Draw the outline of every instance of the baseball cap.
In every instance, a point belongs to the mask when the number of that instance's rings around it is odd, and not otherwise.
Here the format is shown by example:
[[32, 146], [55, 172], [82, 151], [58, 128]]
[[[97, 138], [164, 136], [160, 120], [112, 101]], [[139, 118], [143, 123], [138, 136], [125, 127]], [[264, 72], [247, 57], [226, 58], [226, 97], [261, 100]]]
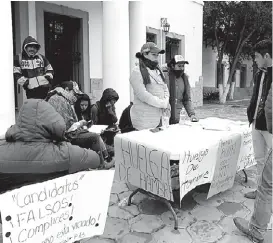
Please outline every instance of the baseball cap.
[[187, 62], [189, 61], [186, 61], [182, 55], [176, 55], [175, 54], [174, 59], [175, 64], [180, 63], [190, 64]]
[[162, 54], [166, 53], [165, 52], [165, 50], [163, 50], [159, 48], [158, 48], [156, 44], [152, 42], [148, 42], [146, 43], [142, 46], [141, 51], [142, 54], [148, 52]]

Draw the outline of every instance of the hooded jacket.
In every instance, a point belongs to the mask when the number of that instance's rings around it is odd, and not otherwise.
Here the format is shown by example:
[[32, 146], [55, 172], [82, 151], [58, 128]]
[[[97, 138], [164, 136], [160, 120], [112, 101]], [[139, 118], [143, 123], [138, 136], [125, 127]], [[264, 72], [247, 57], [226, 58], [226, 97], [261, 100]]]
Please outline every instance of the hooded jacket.
[[64, 141], [64, 134], [66, 127], [64, 120], [48, 102], [38, 99], [28, 99], [23, 105], [20, 110], [16, 124], [10, 127], [5, 134], [6, 141], [0, 141], [0, 173], [31, 173], [44, 174], [63, 171], [75, 172], [98, 166], [100, 162], [99, 156], [94, 151], [81, 148]]
[[101, 99], [94, 104], [91, 109], [91, 118], [93, 122], [93, 124], [98, 125], [106, 125], [110, 126], [115, 124], [118, 121], [115, 110], [115, 106], [110, 107], [112, 108], [107, 109], [106, 106], [107, 102], [114, 99], [114, 100], [118, 101], [119, 97], [118, 93], [113, 89], [109, 88], [105, 89], [102, 95]]
[[[46, 57], [38, 53], [40, 49], [40, 45], [34, 37], [28, 36], [24, 41], [22, 47], [22, 53], [18, 55], [14, 58], [14, 67], [13, 71], [15, 80], [19, 85], [23, 86], [28, 79], [29, 83], [26, 89], [32, 89], [36, 88], [40, 86], [49, 86], [49, 80], [53, 80], [53, 69]], [[37, 45], [38, 51], [33, 57], [29, 56], [25, 48], [29, 45]], [[43, 76], [47, 75], [48, 79]]]

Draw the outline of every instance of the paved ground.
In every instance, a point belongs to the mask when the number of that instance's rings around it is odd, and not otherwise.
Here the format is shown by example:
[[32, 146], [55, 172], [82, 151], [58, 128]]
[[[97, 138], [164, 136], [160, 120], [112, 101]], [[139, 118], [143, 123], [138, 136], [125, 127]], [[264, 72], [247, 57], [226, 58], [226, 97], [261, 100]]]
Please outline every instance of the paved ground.
[[[244, 243], [251, 242], [237, 230], [232, 221], [233, 217], [238, 216], [249, 219], [253, 210], [254, 201], [244, 198], [243, 194], [251, 190], [254, 186], [255, 168], [251, 168], [247, 170], [249, 177], [249, 181], [245, 184], [243, 173], [238, 173], [235, 179], [235, 183], [232, 189], [206, 200], [208, 189], [207, 185], [196, 188], [186, 195], [182, 201], [182, 207], [175, 206], [175, 210], [179, 219], [179, 228], [176, 232], [173, 228], [174, 221], [171, 214], [166, 207], [158, 201], [152, 200], [141, 194], [135, 195], [133, 199], [133, 205], [129, 206], [120, 205], [121, 201], [128, 196], [131, 192], [124, 182], [119, 182], [115, 179], [113, 184], [105, 230], [102, 236], [84, 240], [80, 243]], [[246, 116], [246, 106], [248, 101], [230, 102], [225, 106], [214, 104], [205, 105], [195, 110], [199, 118], [203, 118], [212, 116], [236, 120], [247, 121]], [[265, 236], [265, 243], [272, 242], [272, 222]]]
[[[113, 184], [106, 225], [104, 233], [102, 236], [82, 241], [82, 243], [202, 243], [244, 243], [251, 242], [238, 231], [233, 223], [233, 217], [238, 216], [249, 219], [253, 210], [254, 201], [244, 198], [243, 194], [249, 191], [254, 187], [255, 168], [250, 168], [247, 172], [249, 176], [249, 181], [245, 184], [243, 173], [239, 172], [236, 176], [235, 183], [232, 189], [206, 200], [208, 189], [206, 185], [198, 188], [187, 194], [182, 201], [182, 207], [175, 206], [175, 210], [179, 219], [179, 228], [176, 232], [173, 228], [174, 221], [171, 214], [166, 207], [161, 202], [150, 199], [141, 194], [136, 194], [133, 198], [133, 205], [129, 206], [125, 206], [119, 205], [122, 200], [127, 197], [131, 192], [124, 182], [119, 182], [115, 180]], [[195, 110], [199, 118], [203, 118], [211, 116], [236, 120], [247, 121], [246, 114], [246, 106], [249, 101], [243, 101], [239, 102], [230, 102], [225, 106], [214, 104], [206, 105]], [[266, 234], [265, 243], [272, 242], [272, 223], [270, 229]]]

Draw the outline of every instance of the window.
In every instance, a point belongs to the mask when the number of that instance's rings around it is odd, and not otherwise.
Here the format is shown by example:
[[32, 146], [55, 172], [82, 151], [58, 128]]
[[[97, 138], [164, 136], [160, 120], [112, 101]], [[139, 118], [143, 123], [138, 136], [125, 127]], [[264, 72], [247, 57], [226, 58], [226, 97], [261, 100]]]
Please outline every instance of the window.
[[147, 32], [146, 35], [146, 42], [152, 42], [156, 44], [157, 44], [157, 41], [156, 34], [150, 33]]
[[166, 38], [166, 49], [165, 47], [166, 53], [166, 61], [164, 62], [168, 63], [171, 59], [173, 57], [176, 55], [180, 54], [179, 53], [181, 42], [181, 40], [173, 38], [167, 37]]

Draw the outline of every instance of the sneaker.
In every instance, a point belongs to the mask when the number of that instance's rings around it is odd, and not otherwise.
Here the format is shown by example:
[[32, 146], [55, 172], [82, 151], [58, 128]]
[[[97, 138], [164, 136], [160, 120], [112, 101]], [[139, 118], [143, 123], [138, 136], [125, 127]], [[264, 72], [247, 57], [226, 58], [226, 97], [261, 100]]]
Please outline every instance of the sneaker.
[[255, 243], [261, 243], [265, 240], [264, 239], [261, 233], [255, 228], [250, 229], [249, 226], [248, 221], [242, 218], [237, 217], [233, 219], [235, 226], [251, 240]]
[[257, 190], [253, 191], [252, 191], [245, 194], [244, 197], [245, 197], [249, 199], [255, 199], [257, 194]]

